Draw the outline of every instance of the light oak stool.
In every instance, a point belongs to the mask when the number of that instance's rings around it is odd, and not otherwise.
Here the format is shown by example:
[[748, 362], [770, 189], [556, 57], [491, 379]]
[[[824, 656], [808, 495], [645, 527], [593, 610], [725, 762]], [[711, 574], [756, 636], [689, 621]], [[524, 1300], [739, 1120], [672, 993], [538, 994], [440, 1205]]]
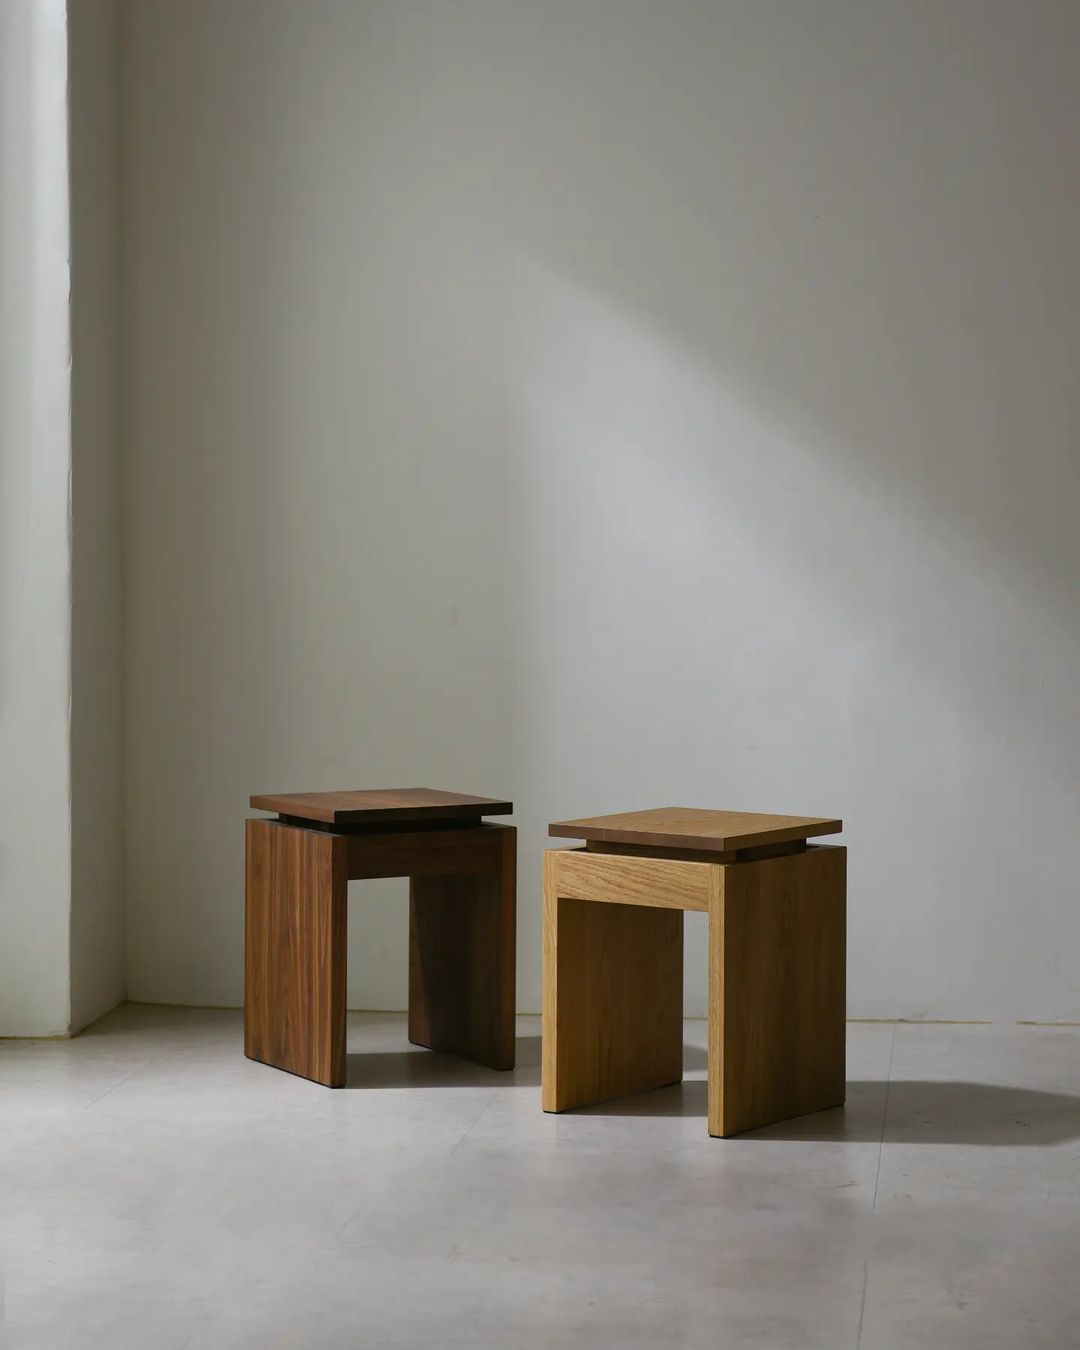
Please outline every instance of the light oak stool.
[[408, 1033], [410, 1042], [498, 1069], [513, 1069], [515, 1056], [516, 829], [482, 822], [482, 816], [511, 814], [509, 802], [422, 788], [251, 796], [251, 807], [278, 813], [278, 819], [248, 819], [246, 827], [245, 972], [245, 1052], [248, 1057], [335, 1088], [346, 1082], [346, 887], [349, 880], [402, 876], [410, 877], [409, 996]]
[[542, 1109], [558, 1112], [682, 1081], [683, 911], [708, 913], [708, 1134], [724, 1137], [845, 1102], [846, 928], [846, 848], [807, 845], [807, 838], [841, 831], [839, 820], [675, 808], [661, 808], [550, 824], [551, 836], [585, 839], [585, 847], [547, 850], [544, 863], [542, 1058]]

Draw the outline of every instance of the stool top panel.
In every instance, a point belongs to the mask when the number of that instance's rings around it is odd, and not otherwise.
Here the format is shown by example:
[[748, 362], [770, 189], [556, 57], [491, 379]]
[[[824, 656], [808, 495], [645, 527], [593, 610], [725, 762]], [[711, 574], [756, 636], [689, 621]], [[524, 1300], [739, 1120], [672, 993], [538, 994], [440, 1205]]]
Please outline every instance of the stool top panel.
[[513, 812], [512, 802], [426, 788], [378, 789], [252, 795], [249, 804], [256, 809], [333, 825], [382, 824], [406, 821], [477, 820], [486, 815], [505, 815]]
[[837, 819], [734, 812], [681, 807], [665, 807], [554, 823], [549, 825], [549, 835], [601, 842], [718, 852], [800, 840], [842, 831], [842, 822]]

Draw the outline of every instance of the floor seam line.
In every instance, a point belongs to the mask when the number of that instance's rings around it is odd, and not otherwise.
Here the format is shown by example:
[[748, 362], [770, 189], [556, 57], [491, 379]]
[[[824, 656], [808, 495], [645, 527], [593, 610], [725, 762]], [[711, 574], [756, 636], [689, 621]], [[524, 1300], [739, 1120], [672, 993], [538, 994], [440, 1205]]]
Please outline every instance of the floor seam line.
[[855, 1350], [861, 1350], [862, 1339], [868, 1281], [869, 1268], [868, 1263], [864, 1261], [864, 1278], [861, 1297], [860, 1310]]
[[142, 1072], [154, 1062], [154, 1059], [149, 1059], [121, 1080], [86, 1104], [83, 1110], [88, 1110], [120, 1087], [124, 1085], [137, 1075]]
[[450, 1152], [455, 1153], [465, 1141], [472, 1130], [479, 1122], [490, 1107], [496, 1101], [496, 1096], [494, 1093], [486, 1102], [477, 1116]]
[[885, 1095], [883, 1106], [878, 1158], [875, 1179], [875, 1185], [871, 1213], [876, 1213], [881, 1168], [887, 1124], [887, 1116], [895, 1049], [896, 1029], [894, 1025], [890, 1049], [890, 1057], [887, 1073]]

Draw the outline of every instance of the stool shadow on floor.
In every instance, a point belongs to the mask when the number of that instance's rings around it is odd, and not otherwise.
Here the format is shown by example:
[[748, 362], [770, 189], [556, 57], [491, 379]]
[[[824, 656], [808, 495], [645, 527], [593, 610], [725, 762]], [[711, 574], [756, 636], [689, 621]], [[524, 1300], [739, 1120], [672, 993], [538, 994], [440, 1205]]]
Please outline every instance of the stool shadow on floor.
[[[1044, 1146], [1080, 1139], [1080, 1097], [1012, 1086], [956, 1081], [895, 1080], [849, 1080], [846, 1106], [785, 1121], [737, 1137], [746, 1140], [984, 1145], [989, 1146]], [[707, 1084], [704, 1079], [690, 1079], [681, 1084], [582, 1109], [581, 1114], [654, 1117], [705, 1116], [707, 1108]]]
[[471, 1061], [418, 1047], [412, 1050], [348, 1053], [346, 1059], [346, 1088], [370, 1089], [501, 1087], [536, 1086], [540, 1081], [540, 1037], [533, 1036], [516, 1039], [516, 1068], [510, 1072], [491, 1069]]

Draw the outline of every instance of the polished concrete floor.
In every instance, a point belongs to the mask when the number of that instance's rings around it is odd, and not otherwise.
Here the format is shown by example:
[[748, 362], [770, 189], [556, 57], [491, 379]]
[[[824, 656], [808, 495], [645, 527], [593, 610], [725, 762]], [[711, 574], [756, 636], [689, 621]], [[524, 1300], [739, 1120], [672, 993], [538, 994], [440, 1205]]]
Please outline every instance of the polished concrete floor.
[[341, 1347], [526, 1350], [538, 1347], [841, 1350], [1080, 1347], [1080, 1029], [997, 1026], [850, 1025], [848, 1107], [733, 1140], [709, 1140], [705, 1129], [704, 1023], [687, 1022], [685, 1084], [558, 1118], [538, 1110], [538, 1019], [520, 1019], [518, 1071], [504, 1076], [408, 1047], [401, 1016], [363, 1015], [350, 1018], [350, 1089], [333, 1092], [243, 1059], [240, 1014], [125, 1006], [73, 1042], [0, 1042], [0, 1345], [6, 1350], [320, 1350]]

